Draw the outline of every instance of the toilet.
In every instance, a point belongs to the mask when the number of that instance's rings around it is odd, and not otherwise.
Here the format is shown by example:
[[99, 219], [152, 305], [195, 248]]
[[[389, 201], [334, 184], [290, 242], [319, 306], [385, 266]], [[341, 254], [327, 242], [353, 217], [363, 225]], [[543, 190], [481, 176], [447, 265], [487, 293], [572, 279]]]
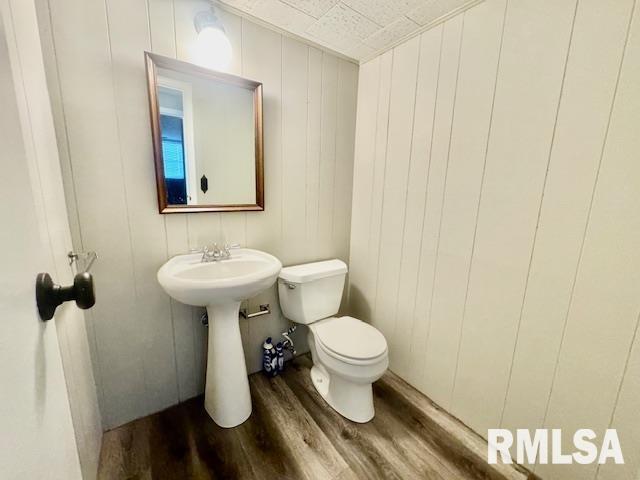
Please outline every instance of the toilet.
[[376, 328], [358, 319], [348, 316], [336, 317], [341, 301], [348, 266], [340, 260], [331, 260], [286, 267], [281, 270], [278, 281], [278, 289], [281, 308], [286, 318], [292, 321], [309, 326], [308, 341], [314, 364], [310, 373], [314, 387], [330, 406], [347, 419], [364, 424], [374, 417], [372, 383], [380, 378], [388, 368], [388, 351], [386, 339]]

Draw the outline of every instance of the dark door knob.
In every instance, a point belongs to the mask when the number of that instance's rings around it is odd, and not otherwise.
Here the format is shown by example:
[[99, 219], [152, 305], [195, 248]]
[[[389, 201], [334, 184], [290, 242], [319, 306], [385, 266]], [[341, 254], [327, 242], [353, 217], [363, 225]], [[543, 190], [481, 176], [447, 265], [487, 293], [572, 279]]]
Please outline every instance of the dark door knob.
[[87, 309], [92, 307], [95, 303], [95, 294], [94, 290], [93, 279], [89, 272], [75, 274], [73, 285], [64, 287], [53, 283], [52, 279], [48, 273], [39, 273], [36, 280], [36, 297], [39, 313], [42, 320], [50, 320], [54, 315], [57, 306], [67, 301], [75, 301], [78, 307], [82, 309]]

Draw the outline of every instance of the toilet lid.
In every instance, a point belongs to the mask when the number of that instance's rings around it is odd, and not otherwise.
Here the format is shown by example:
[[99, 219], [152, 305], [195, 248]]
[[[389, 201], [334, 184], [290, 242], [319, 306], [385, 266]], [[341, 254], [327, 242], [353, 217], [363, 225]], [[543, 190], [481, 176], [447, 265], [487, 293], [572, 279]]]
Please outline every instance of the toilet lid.
[[364, 360], [377, 357], [385, 353], [387, 349], [387, 342], [383, 335], [374, 327], [364, 322], [349, 316], [328, 319], [318, 323], [314, 329], [314, 334], [323, 347], [341, 356], [359, 360]]

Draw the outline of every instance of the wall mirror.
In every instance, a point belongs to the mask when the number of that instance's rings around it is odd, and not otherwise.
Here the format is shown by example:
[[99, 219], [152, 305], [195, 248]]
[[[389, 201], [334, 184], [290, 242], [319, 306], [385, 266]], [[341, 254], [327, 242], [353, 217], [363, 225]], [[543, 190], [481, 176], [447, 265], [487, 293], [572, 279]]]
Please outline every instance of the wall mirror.
[[262, 83], [146, 52], [145, 56], [147, 72], [159, 209], [161, 213], [178, 213], [208, 211], [243, 211], [264, 209], [262, 111]]

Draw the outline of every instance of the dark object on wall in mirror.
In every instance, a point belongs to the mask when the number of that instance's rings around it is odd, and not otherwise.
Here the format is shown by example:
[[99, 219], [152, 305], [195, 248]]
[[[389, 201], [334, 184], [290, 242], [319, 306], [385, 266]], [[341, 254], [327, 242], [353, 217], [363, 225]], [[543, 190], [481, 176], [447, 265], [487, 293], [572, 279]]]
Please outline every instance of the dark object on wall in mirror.
[[206, 176], [204, 175], [203, 175], [200, 180], [201, 189], [203, 193], [206, 193], [208, 190], [208, 180]]
[[75, 301], [77, 306], [82, 309], [87, 309], [92, 307], [95, 303], [95, 294], [92, 275], [86, 272], [75, 274], [73, 285], [64, 287], [53, 283], [51, 276], [47, 273], [39, 273], [36, 280], [36, 298], [38, 309], [41, 319], [45, 321], [53, 318], [56, 308], [63, 303], [67, 301]]

